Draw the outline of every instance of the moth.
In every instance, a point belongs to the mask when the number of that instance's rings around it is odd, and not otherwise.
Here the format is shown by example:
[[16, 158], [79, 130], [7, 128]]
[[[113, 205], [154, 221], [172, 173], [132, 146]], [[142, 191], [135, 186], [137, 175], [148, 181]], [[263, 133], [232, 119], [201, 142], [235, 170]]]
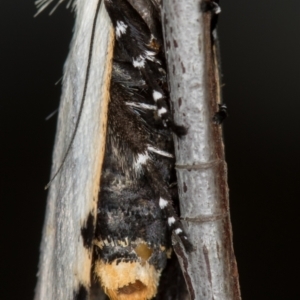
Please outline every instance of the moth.
[[[187, 133], [185, 128], [173, 122], [168, 95], [167, 76], [160, 16], [160, 0], [97, 0], [89, 1], [77, 0], [74, 6], [77, 12], [77, 22], [75, 26], [75, 36], [65, 70], [63, 98], [69, 98], [62, 105], [71, 105], [74, 97], [79, 103], [74, 109], [78, 118], [69, 134], [70, 140], [58, 156], [63, 163], [58, 162], [53, 168], [55, 174], [49, 197], [55, 198], [57, 209], [47, 215], [44, 231], [39, 281], [35, 299], [104, 299], [101, 288], [110, 299], [185, 299], [186, 290], [182, 275], [171, 248], [171, 234], [178, 235], [187, 251], [192, 251], [192, 246], [182, 227], [173, 203], [178, 200], [174, 162], [173, 132], [179, 137]], [[87, 159], [76, 156], [77, 136], [82, 134], [85, 110], [91, 98], [100, 100], [101, 121], [99, 126], [101, 137], [98, 142], [99, 154], [97, 161], [87, 163], [87, 172], [97, 173], [90, 181], [99, 188], [92, 188], [80, 199], [78, 190], [84, 184], [69, 180], [70, 169], [79, 167]], [[55, 286], [52, 291], [44, 284], [50, 277]], [[53, 1], [39, 0], [42, 10]], [[44, 232], [49, 230], [49, 218], [55, 231], [48, 236]], [[102, 69], [94, 65], [101, 54]], [[71, 167], [69, 162], [74, 157], [79, 161]], [[106, 19], [105, 26], [99, 24], [101, 17]], [[48, 254], [50, 247], [57, 249], [54, 254]], [[64, 195], [69, 188], [73, 197]], [[65, 214], [72, 216], [68, 225]], [[76, 65], [73, 60], [75, 56], [81, 62]], [[99, 53], [99, 42], [105, 45]], [[75, 85], [74, 80], [81, 84], [82, 88]], [[54, 189], [54, 185], [59, 185], [58, 192]], [[103, 82], [99, 84], [97, 73]], [[104, 90], [99, 94], [102, 85]], [[65, 240], [68, 244], [66, 252]]]

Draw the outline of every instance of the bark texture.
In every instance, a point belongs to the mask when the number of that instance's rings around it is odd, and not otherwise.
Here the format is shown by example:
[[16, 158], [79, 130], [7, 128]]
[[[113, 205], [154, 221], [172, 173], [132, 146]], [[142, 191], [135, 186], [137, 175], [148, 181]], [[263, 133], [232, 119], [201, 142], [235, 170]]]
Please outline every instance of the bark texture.
[[174, 248], [182, 267], [188, 287], [191, 299], [203, 300], [210, 299], [219, 300], [240, 299], [240, 293], [237, 267], [232, 244], [232, 234], [229, 210], [229, 199], [227, 181], [227, 167], [224, 157], [224, 148], [221, 128], [212, 122], [213, 115], [217, 111], [220, 100], [220, 86], [219, 65], [217, 57], [215, 43], [212, 43], [210, 26], [211, 22], [211, 12], [202, 12], [200, 8], [201, 1], [191, 0], [164, 0], [162, 13], [169, 78], [170, 90], [170, 95], [176, 123], [188, 127], [188, 134], [180, 139], [175, 137], [176, 165], [180, 200], [181, 216], [184, 227], [195, 248], [193, 252], [187, 254], [180, 243], [173, 236]]

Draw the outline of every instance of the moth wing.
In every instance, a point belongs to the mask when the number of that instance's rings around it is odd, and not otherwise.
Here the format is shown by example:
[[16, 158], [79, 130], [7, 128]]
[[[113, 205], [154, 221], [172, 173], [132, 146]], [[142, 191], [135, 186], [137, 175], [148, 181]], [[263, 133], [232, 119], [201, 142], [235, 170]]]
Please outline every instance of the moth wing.
[[[85, 102], [78, 130], [73, 144], [61, 171], [51, 185], [48, 196], [41, 248], [37, 288], [36, 286], [35, 300], [77, 299], [87, 294], [90, 285], [92, 254], [92, 239], [95, 222], [101, 168], [104, 154], [109, 90], [113, 44], [113, 30], [105, 8], [102, 2], [95, 29], [94, 43]], [[74, 34], [69, 53], [64, 69], [63, 87], [53, 159], [52, 174], [59, 168], [71, 138], [81, 103], [89, 55], [92, 27], [98, 0], [83, 1], [77, 0], [76, 7], [76, 20]]]

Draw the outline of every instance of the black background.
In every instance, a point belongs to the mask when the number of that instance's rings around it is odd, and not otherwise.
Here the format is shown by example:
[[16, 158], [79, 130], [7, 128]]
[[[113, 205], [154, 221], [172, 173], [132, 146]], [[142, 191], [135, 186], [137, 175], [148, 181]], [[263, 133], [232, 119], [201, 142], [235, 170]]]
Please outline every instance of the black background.
[[[227, 160], [228, 164], [231, 208], [235, 251], [237, 258], [243, 299], [300, 299], [299, 284], [299, 243], [299, 183], [300, 127], [299, 123], [300, 101], [299, 97], [300, 43], [300, 1], [293, 0], [287, 1], [278, 0], [250, 1], [231, 0], [222, 2], [222, 12], [219, 23], [224, 79], [224, 100], [229, 108], [229, 116], [224, 125]], [[67, 55], [74, 21], [72, 13], [62, 5], [51, 17], [44, 13], [34, 19], [35, 8], [33, 1], [7, 1], [0, 3], [1, 71], [0, 106], [1, 158], [0, 163], [1, 177], [0, 181], [1, 205], [1, 288], [0, 299], [32, 299], [35, 286], [41, 235], [47, 193], [43, 188], [49, 177], [56, 122], [56, 117], [46, 122], [44, 118], [58, 107], [60, 92], [60, 84], [54, 85], [62, 77], [62, 68]]]

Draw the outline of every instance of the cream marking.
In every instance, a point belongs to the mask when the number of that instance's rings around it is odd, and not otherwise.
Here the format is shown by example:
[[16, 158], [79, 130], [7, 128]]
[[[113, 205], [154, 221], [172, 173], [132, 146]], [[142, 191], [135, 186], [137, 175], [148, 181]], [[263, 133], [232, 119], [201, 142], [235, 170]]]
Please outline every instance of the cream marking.
[[176, 222], [174, 221], [176, 221], [174, 217], [169, 217], [168, 220], [168, 225], [170, 226]]
[[163, 114], [167, 112], [166, 108], [162, 107], [158, 110], [158, 114], [161, 118], [162, 114]]
[[181, 233], [182, 231], [183, 233], [182, 229], [178, 228], [175, 230], [175, 234], [177, 234], [177, 235]]
[[116, 34], [117, 38], [121, 37], [121, 35], [126, 33], [128, 25], [127, 25], [122, 21], [117, 21], [117, 25], [115, 31], [116, 29]]
[[156, 110], [157, 108], [157, 106], [153, 105], [151, 105], [143, 103], [130, 102], [126, 102], [126, 105], [139, 108], [151, 110]]
[[134, 59], [133, 60], [133, 66], [136, 68], [144, 68], [145, 66], [145, 59], [141, 54], [138, 58]]
[[215, 5], [214, 12], [216, 14], [220, 14], [221, 12], [221, 7], [216, 3], [213, 4]]
[[142, 167], [142, 166], [146, 164], [149, 158], [149, 156], [147, 152], [144, 154], [139, 154], [134, 164], [134, 168], [137, 173], [141, 171]]
[[160, 99], [163, 98], [163, 94], [158, 91], [154, 90], [153, 91], [153, 95], [152, 93], [153, 97], [153, 98], [155, 102]]
[[159, 201], [159, 205], [161, 209], [163, 209], [168, 205], [168, 201], [164, 199], [161, 197], [160, 197]]
[[147, 57], [150, 56], [154, 56], [157, 54], [153, 51], [149, 51], [148, 50], [144, 51], [144, 52]]
[[153, 152], [162, 156], [173, 158], [173, 155], [167, 152], [156, 148], [151, 146], [147, 146], [149, 147], [147, 149], [152, 152]]
[[146, 50], [147, 51], [144, 51], [145, 58], [151, 61], [154, 61], [155, 59], [155, 57], [153, 57], [157, 54], [155, 52]]

